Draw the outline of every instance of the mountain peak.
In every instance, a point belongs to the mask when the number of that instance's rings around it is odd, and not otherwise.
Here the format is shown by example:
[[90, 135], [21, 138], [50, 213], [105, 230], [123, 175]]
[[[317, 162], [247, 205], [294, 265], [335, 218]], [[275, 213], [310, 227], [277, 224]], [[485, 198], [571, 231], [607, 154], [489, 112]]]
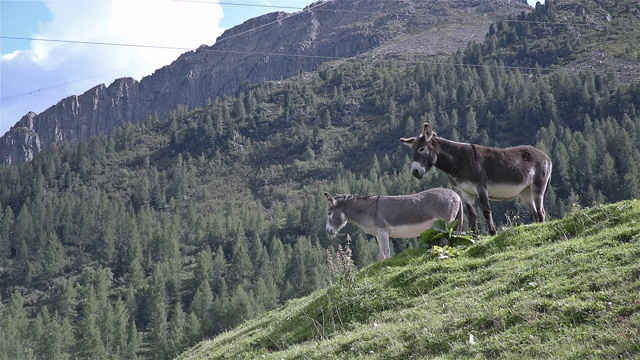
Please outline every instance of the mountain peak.
[[[69, 97], [31, 118], [29, 138], [16, 140], [25, 133], [12, 130], [0, 140], [3, 164], [28, 161], [43, 148], [61, 142], [75, 143], [88, 137], [105, 134], [125, 122], [139, 123], [155, 112], [161, 117], [180, 105], [189, 108], [204, 106], [210, 99], [235, 94], [243, 82], [257, 82], [290, 77], [302, 71], [312, 71], [323, 62], [360, 56], [411, 59], [450, 54], [471, 41], [482, 41], [491, 22], [532, 9], [520, 0], [439, 0], [426, 2], [414, 0], [337, 0], [316, 2], [295, 13], [275, 12], [256, 17], [224, 32], [213, 46], [200, 46], [197, 50], [184, 53], [169, 65], [163, 67], [138, 82], [130, 78], [117, 79], [109, 87], [99, 84], [81, 95]], [[38, 146], [25, 150], [25, 145], [37, 143], [28, 139], [38, 139]]]

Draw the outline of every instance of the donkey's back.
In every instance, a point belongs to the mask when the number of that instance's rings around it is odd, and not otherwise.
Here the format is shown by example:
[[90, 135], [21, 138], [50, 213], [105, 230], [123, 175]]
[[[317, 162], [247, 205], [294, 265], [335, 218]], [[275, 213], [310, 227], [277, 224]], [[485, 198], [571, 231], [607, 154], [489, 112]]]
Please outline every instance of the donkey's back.
[[376, 218], [377, 226], [388, 229], [390, 238], [410, 238], [417, 237], [423, 232], [433, 226], [436, 220], [441, 219], [449, 223], [459, 217], [458, 230], [461, 230], [463, 219], [462, 200], [455, 191], [444, 188], [436, 188], [423, 191], [415, 194], [407, 195], [381, 196], [379, 200], [378, 211]]

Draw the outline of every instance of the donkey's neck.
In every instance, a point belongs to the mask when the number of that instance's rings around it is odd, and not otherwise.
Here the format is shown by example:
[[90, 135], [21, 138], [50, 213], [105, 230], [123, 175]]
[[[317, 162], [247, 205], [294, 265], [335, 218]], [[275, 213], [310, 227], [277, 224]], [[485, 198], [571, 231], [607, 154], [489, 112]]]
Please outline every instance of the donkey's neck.
[[454, 173], [459, 169], [475, 158], [474, 150], [471, 144], [458, 142], [453, 141], [441, 138], [435, 138], [438, 156], [434, 166], [439, 169], [448, 174]]
[[363, 221], [368, 218], [369, 215], [376, 211], [377, 201], [379, 198], [379, 196], [368, 196], [366, 197], [350, 199], [345, 205], [342, 209], [345, 216], [347, 220], [357, 225], [363, 225]]

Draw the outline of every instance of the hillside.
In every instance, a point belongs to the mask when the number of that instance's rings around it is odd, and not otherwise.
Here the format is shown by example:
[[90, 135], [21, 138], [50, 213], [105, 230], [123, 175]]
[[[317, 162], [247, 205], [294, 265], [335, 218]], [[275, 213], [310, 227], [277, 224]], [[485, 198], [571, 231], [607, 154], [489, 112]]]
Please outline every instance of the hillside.
[[179, 105], [191, 108], [203, 106], [215, 98], [236, 95], [243, 84], [288, 78], [304, 71], [312, 71], [325, 62], [352, 58], [385, 46], [378, 54], [387, 57], [399, 53], [422, 57], [447, 55], [471, 41], [481, 41], [491, 22], [530, 10], [526, 2], [514, 0], [477, 0], [473, 1], [447, 0], [433, 3], [411, 0], [397, 0], [381, 2], [376, 0], [337, 0], [310, 4], [305, 10], [294, 13], [275, 12], [249, 20], [226, 31], [211, 46], [205, 45], [182, 55], [172, 63], [137, 81], [131, 78], [118, 79], [109, 85], [99, 84], [82, 94], [67, 97], [39, 114], [30, 112], [17, 122], [7, 134], [0, 138], [0, 164], [14, 164], [30, 161], [41, 149], [63, 142], [73, 144], [93, 136], [105, 135], [125, 122], [140, 123], [155, 115], [162, 117]]
[[495, 237], [488, 237], [460, 253], [456, 258], [439, 259], [423, 249], [413, 249], [389, 260], [374, 264], [356, 273], [352, 281], [345, 278], [307, 297], [290, 301], [281, 307], [208, 341], [204, 341], [180, 356], [181, 360], [258, 358], [277, 359], [305, 358], [324, 359], [355, 358], [379, 359], [438, 358], [447, 359], [482, 358], [637, 358], [640, 354], [640, 270], [637, 260], [640, 255], [640, 201], [636, 200], [572, 211], [565, 218], [548, 223], [510, 228]]

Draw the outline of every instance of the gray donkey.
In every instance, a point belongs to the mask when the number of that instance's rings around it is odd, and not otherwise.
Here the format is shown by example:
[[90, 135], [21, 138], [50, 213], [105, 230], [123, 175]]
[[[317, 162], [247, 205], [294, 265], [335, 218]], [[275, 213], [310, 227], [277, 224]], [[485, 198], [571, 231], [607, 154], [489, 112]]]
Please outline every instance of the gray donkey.
[[381, 196], [377, 195], [361, 197], [350, 195], [342, 195], [334, 197], [328, 193], [324, 193], [329, 203], [329, 208], [326, 229], [329, 235], [334, 236], [350, 221], [359, 227], [366, 233], [376, 237], [379, 248], [379, 255], [382, 260], [390, 257], [390, 251], [389, 238], [414, 238], [433, 226], [434, 222], [438, 219], [442, 219], [448, 223], [459, 217], [458, 232], [461, 228], [464, 216], [461, 199], [457, 193], [452, 190], [444, 188], [436, 188], [409, 195]]
[[459, 190], [467, 208], [470, 228], [477, 234], [478, 230], [474, 206], [476, 197], [479, 197], [483, 213], [488, 225], [490, 234], [495, 235], [496, 231], [489, 202], [489, 200], [506, 200], [518, 196], [533, 216], [535, 221], [543, 222], [545, 220], [544, 197], [550, 185], [552, 166], [550, 157], [540, 150], [531, 146], [520, 146], [503, 149], [456, 142], [437, 137], [430, 124], [424, 123], [422, 133], [417, 137], [401, 138], [400, 141], [411, 147], [413, 160], [412, 165], [412, 175], [419, 179], [434, 166], [446, 173], [454, 187]]

